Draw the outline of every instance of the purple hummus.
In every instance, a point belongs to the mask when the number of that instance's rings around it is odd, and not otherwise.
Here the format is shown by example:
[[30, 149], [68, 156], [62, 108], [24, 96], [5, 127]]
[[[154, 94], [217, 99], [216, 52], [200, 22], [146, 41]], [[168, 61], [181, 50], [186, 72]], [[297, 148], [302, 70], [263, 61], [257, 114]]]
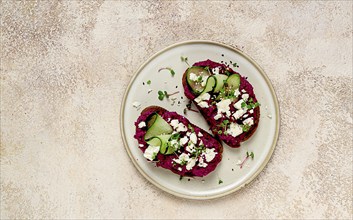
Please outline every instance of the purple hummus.
[[[152, 161], [158, 167], [162, 167], [171, 171], [181, 176], [197, 176], [201, 177], [206, 175], [215, 170], [222, 158], [223, 147], [216, 139], [200, 128], [190, 123], [189, 120], [175, 112], [169, 112], [162, 108], [153, 106], [147, 108], [143, 111], [135, 123], [136, 129], [136, 133], [134, 137], [138, 141], [139, 147], [144, 154], [149, 146], [144, 139], [146, 133], [148, 129], [147, 126], [140, 128], [138, 125], [142, 122], [146, 122], [152, 114], [157, 113], [167, 122], [170, 124], [175, 119], [187, 127], [187, 131], [178, 131], [180, 138], [188, 137], [188, 142], [180, 145], [179, 149], [172, 154], [166, 155], [159, 152]], [[213, 159], [205, 164], [199, 163], [206, 160], [206, 159], [204, 154], [200, 154], [195, 160], [196, 161], [193, 167], [188, 169], [186, 164], [182, 164], [176, 163], [182, 154], [191, 156], [190, 151], [186, 150], [191, 140], [190, 135], [193, 133], [197, 134], [197, 141], [196, 148], [200, 145], [204, 146], [204, 150], [209, 149], [214, 149], [215, 154]]]

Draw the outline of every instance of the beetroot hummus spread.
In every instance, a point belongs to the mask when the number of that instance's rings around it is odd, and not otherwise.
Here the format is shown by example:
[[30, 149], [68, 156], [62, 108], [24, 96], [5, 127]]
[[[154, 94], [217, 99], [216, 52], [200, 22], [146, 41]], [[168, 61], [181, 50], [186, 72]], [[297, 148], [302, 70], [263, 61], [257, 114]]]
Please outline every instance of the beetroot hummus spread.
[[[135, 123], [136, 129], [135, 139], [137, 139], [139, 146], [147, 160], [153, 162], [158, 167], [162, 167], [171, 171], [181, 176], [197, 176], [201, 177], [206, 175], [215, 170], [216, 167], [222, 159], [222, 153], [223, 149], [221, 144], [209, 134], [200, 128], [190, 123], [189, 120], [175, 112], [169, 112], [162, 108], [158, 107], [149, 107], [142, 111], [142, 112]], [[156, 151], [156, 155], [152, 158], [145, 155], [149, 155], [147, 152], [150, 146], [145, 139], [145, 135], [148, 130], [147, 122], [150, 116], [156, 113], [158, 113], [170, 126], [173, 129], [172, 134], [177, 137], [175, 140], [169, 140], [169, 145], [172, 141], [173, 146], [176, 146], [175, 152], [167, 155]]]
[[[193, 67], [200, 67], [207, 68], [211, 77], [221, 74], [224, 78], [228, 78], [235, 74], [237, 75], [238, 81], [234, 83], [224, 80], [224, 86], [217, 92], [212, 91], [202, 94], [196, 94], [188, 82], [193, 79], [187, 79], [187, 73], [192, 76], [195, 73], [190, 73], [192, 67], [187, 70], [184, 74], [183, 79], [183, 86], [186, 97], [192, 100], [199, 110], [210, 126], [212, 133], [231, 147], [239, 147], [240, 143], [248, 139], [255, 131], [258, 125], [260, 116], [260, 111], [259, 104], [254, 93], [252, 85], [248, 82], [247, 78], [242, 76], [228, 66], [223, 64], [214, 62], [209, 60], [193, 63]], [[201, 81], [200, 83], [203, 83], [207, 88], [206, 82]], [[231, 83], [237, 84], [232, 87]], [[194, 81], [198, 80], [194, 76]]]

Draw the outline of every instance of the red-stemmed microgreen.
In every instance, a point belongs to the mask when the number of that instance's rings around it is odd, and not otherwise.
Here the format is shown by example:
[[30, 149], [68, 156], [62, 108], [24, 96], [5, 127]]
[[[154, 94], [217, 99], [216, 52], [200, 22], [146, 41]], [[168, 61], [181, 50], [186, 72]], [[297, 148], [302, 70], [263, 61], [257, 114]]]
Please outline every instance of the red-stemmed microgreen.
[[254, 158], [254, 153], [253, 152], [249, 153], [247, 150], [246, 155], [246, 156], [240, 164], [237, 164], [241, 166], [239, 167], [242, 168], [244, 164], [248, 159], [250, 156], [253, 160]]
[[158, 72], [159, 72], [163, 70], [169, 70], [169, 71], [173, 77], [175, 75], [175, 71], [171, 68], [169, 67], [165, 67], [158, 70]]
[[158, 93], [158, 99], [162, 101], [165, 97], [166, 98], [168, 99], [169, 97], [179, 93], [179, 91], [169, 94], [165, 91], [163, 91], [159, 90]]
[[188, 62], [188, 58], [183, 56], [181, 56], [181, 61], [184, 62], [189, 66], [190, 66]]

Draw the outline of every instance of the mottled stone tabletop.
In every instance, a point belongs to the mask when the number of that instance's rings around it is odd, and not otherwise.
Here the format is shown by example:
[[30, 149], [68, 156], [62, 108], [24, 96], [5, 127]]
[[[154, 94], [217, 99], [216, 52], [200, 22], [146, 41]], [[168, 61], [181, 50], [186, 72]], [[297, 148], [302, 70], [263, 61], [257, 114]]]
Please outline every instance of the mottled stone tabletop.
[[[311, 218], [320, 219], [331, 218], [352, 219], [352, 39], [352, 1], [309, 2], [199, 1], [9, 1], [2, 0], [1, 5], [1, 218], [73, 219], [82, 218], [163, 218], [256, 219]], [[140, 175], [130, 160], [123, 146], [119, 125], [122, 98], [128, 83], [140, 64], [157, 51], [171, 44], [191, 39], [205, 39], [224, 43], [239, 48], [256, 60], [263, 68], [273, 84], [279, 99], [281, 114], [280, 134], [275, 152], [267, 167], [250, 185], [239, 191], [223, 198], [209, 201], [192, 201], [178, 198], [161, 191]]]

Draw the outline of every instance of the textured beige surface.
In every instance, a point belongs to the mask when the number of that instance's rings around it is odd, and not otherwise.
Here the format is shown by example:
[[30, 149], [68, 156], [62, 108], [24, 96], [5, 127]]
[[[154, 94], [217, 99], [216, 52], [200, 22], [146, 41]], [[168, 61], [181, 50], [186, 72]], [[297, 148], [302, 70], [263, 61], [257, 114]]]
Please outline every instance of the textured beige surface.
[[[185, 2], [133, 2], [73, 1], [55, 2], [49, 1], [33, 2], [1, 1], [1, 212], [1, 218], [244, 218], [336, 218], [347, 219], [352, 218], [352, 54], [352, 2], [229, 2], [225, 1]], [[179, 199], [161, 191], [146, 181], [132, 165], [122, 144], [119, 125], [119, 111], [123, 93], [131, 77], [140, 64], [153, 53], [171, 44], [188, 39], [201, 39], [214, 40], [238, 47], [255, 59], [265, 70], [272, 82], [279, 98], [281, 110], [281, 129], [277, 147], [269, 164], [256, 180], [243, 190], [221, 199], [209, 201], [191, 201]]]

